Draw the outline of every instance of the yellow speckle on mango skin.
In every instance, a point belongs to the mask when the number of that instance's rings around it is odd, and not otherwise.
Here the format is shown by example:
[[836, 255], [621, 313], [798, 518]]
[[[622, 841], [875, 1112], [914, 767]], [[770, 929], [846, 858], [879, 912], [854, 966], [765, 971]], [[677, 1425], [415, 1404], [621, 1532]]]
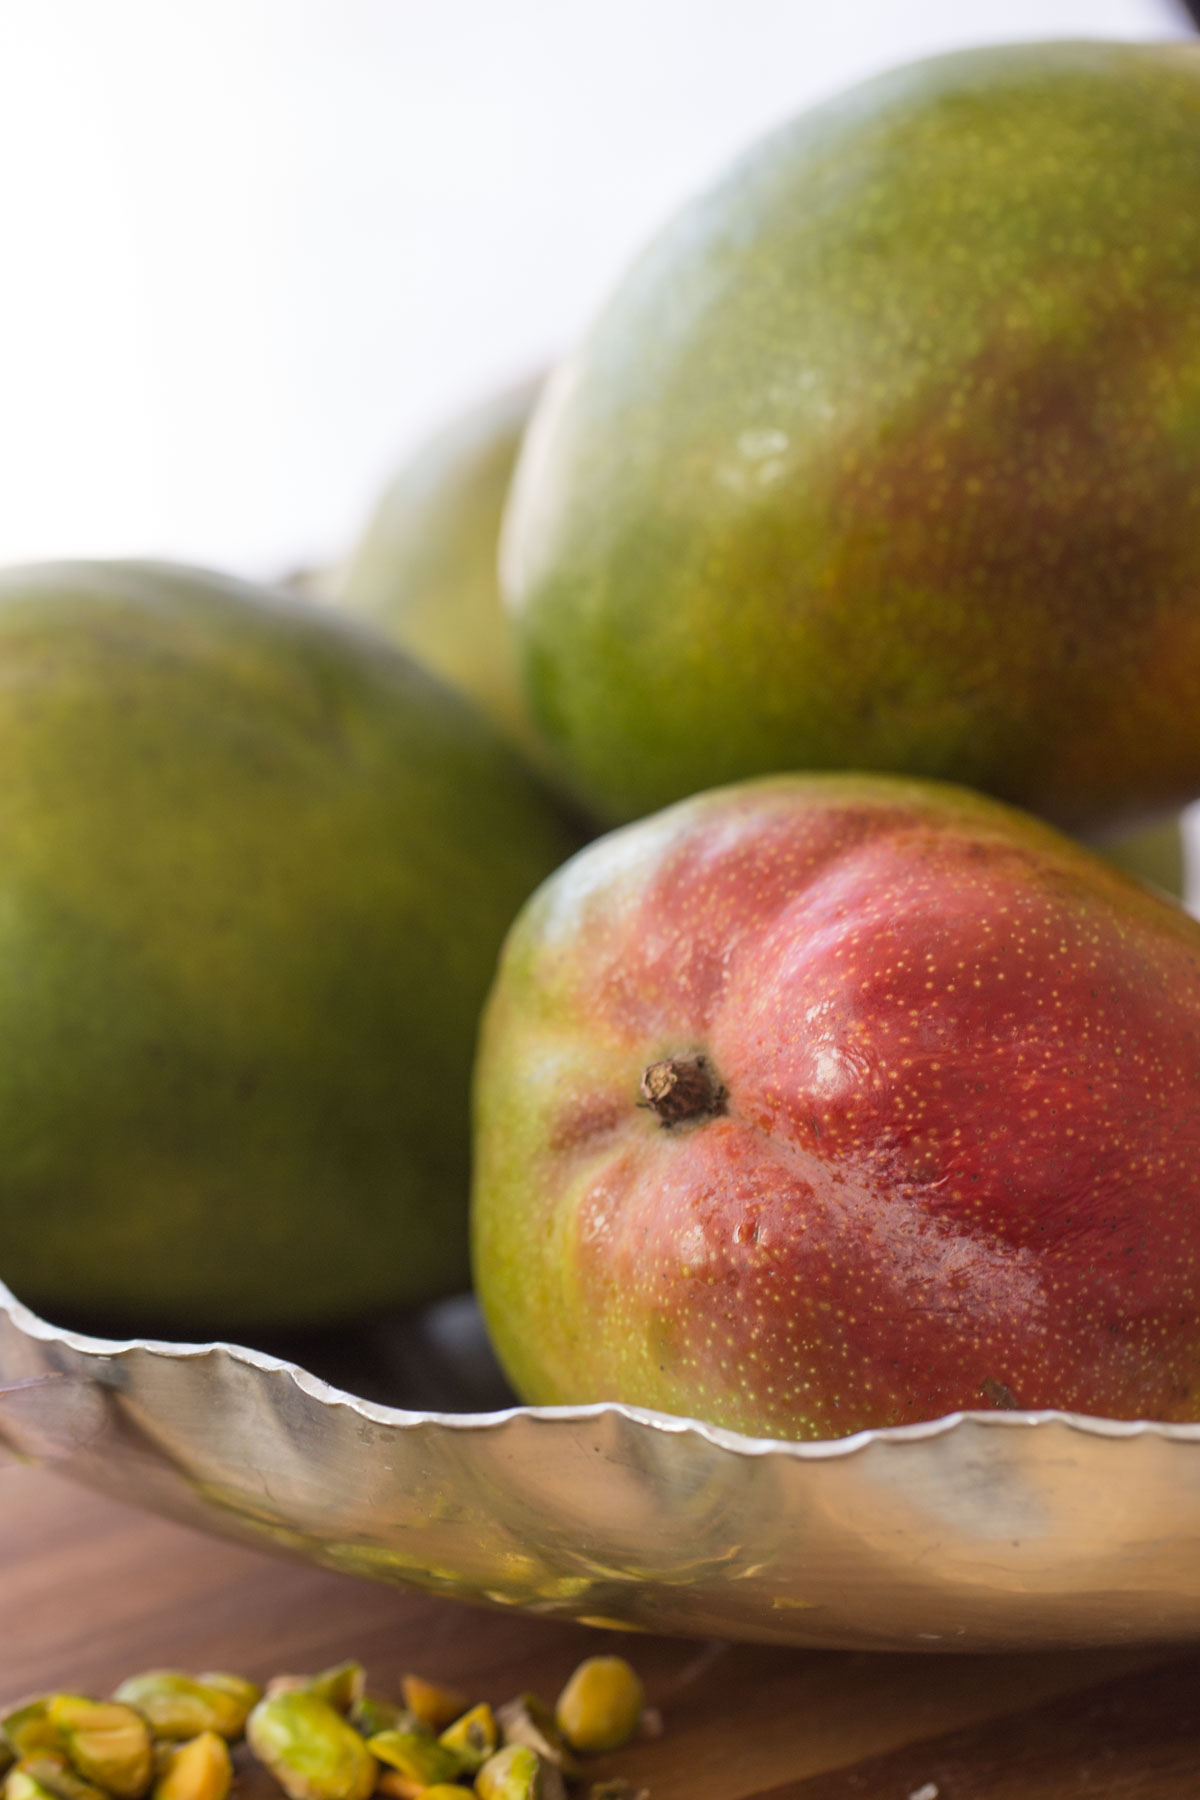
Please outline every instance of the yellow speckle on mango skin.
[[[511, 934], [485, 1020], [476, 1085], [475, 1269], [489, 1326], [519, 1392], [541, 1404], [621, 1399], [782, 1438], [825, 1437], [979, 1406], [1058, 1407], [1116, 1417], [1200, 1419], [1200, 925], [1047, 827], [963, 789], [883, 777], [785, 776], [705, 794], [593, 844], [540, 890]], [[724, 1110], [664, 1129], [639, 1096], [648, 1064], [701, 1053], [726, 1090]]]
[[1076, 43], [974, 50], [899, 70], [812, 111], [770, 136], [678, 217], [633, 269], [540, 405], [523, 452], [505, 531], [507, 579], [532, 706], [569, 779], [603, 817], [627, 819], [718, 783], [781, 769], [879, 769], [962, 781], [1077, 826], [1189, 801], [1200, 788], [1200, 174], [1200, 52], [1193, 45]]

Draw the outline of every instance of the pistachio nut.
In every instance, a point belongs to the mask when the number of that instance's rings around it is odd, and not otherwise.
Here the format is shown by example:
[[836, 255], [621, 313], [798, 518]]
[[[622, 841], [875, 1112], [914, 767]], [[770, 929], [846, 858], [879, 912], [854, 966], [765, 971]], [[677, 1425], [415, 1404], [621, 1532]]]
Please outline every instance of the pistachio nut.
[[[0, 1717], [0, 1730], [7, 1745], [17, 1758], [23, 1758], [44, 1750], [63, 1752], [65, 1746], [61, 1731], [50, 1722], [48, 1711], [51, 1696], [43, 1695], [23, 1701]], [[82, 1696], [59, 1696], [80, 1700]]]
[[435, 1735], [405, 1707], [374, 1695], [364, 1694], [350, 1710], [350, 1721], [366, 1739], [387, 1730], [396, 1730], [431, 1737]]
[[292, 1800], [367, 1800], [374, 1790], [378, 1768], [362, 1737], [327, 1699], [305, 1688], [269, 1694], [250, 1713], [246, 1727], [246, 1738], [255, 1756], [271, 1771]]
[[25, 1764], [20, 1762], [10, 1768], [4, 1780], [3, 1789], [4, 1800], [58, 1800], [58, 1795]]
[[262, 1689], [255, 1683], [239, 1675], [226, 1671], [204, 1671], [195, 1677], [204, 1688], [215, 1689], [227, 1694], [240, 1703], [246, 1716], [262, 1697]]
[[419, 1733], [389, 1730], [373, 1736], [368, 1742], [369, 1751], [401, 1780], [388, 1783], [386, 1791], [397, 1795], [402, 1784], [415, 1795], [435, 1785], [453, 1784], [459, 1775], [469, 1772], [467, 1765], [459, 1751]]
[[461, 1759], [463, 1772], [474, 1775], [497, 1749], [499, 1744], [499, 1728], [491, 1707], [486, 1703], [481, 1703], [466, 1711], [440, 1734], [438, 1742], [454, 1751]]
[[505, 1745], [520, 1744], [534, 1750], [545, 1763], [560, 1770], [565, 1777], [578, 1778], [583, 1771], [558, 1727], [552, 1711], [538, 1695], [527, 1691], [498, 1709], [496, 1715], [502, 1738]]
[[578, 1665], [561, 1692], [555, 1710], [555, 1723], [571, 1747], [583, 1753], [605, 1753], [621, 1748], [636, 1733], [645, 1701], [643, 1683], [628, 1662], [617, 1655], [590, 1657]]
[[78, 1773], [120, 1800], [139, 1800], [149, 1787], [154, 1773], [150, 1729], [140, 1713], [120, 1702], [98, 1702], [67, 1695], [54, 1695], [47, 1701], [47, 1722], [60, 1732], [66, 1755]]
[[587, 1800], [650, 1800], [649, 1789], [637, 1787], [633, 1782], [621, 1777], [615, 1777], [589, 1784]]
[[365, 1670], [361, 1664], [350, 1660], [314, 1675], [283, 1675], [273, 1678], [267, 1685], [267, 1697], [274, 1697], [283, 1693], [304, 1691], [316, 1695], [344, 1716], [348, 1715], [362, 1698], [365, 1686]]
[[468, 1800], [471, 1790], [455, 1784], [436, 1784], [421, 1791], [421, 1800]]
[[11, 1770], [5, 1785], [6, 1800], [35, 1800], [34, 1789], [41, 1795], [48, 1794], [55, 1800], [108, 1800], [102, 1790], [85, 1780], [76, 1773], [62, 1754], [50, 1751], [43, 1751], [23, 1759]]
[[146, 1719], [156, 1737], [178, 1741], [190, 1739], [211, 1730], [232, 1741], [241, 1735], [250, 1707], [243, 1696], [177, 1671], [160, 1670], [147, 1672], [128, 1678], [115, 1691], [113, 1699], [134, 1708]]
[[543, 1800], [545, 1789], [545, 1767], [536, 1751], [525, 1745], [510, 1743], [486, 1761], [476, 1776], [474, 1786], [479, 1800]]
[[470, 1705], [470, 1699], [458, 1691], [429, 1681], [419, 1676], [405, 1675], [402, 1679], [402, 1691], [406, 1708], [433, 1731], [439, 1732], [454, 1722]]
[[225, 1735], [213, 1730], [205, 1730], [174, 1748], [166, 1767], [160, 1774], [153, 1791], [153, 1800], [227, 1800], [233, 1780], [233, 1765]]

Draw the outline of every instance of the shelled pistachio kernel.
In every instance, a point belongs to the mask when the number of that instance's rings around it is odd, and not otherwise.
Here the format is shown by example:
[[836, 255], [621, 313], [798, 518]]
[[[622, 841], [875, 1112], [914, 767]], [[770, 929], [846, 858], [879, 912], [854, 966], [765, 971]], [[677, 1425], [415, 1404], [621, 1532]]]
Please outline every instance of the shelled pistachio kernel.
[[233, 1764], [225, 1737], [216, 1731], [205, 1730], [174, 1748], [154, 1787], [154, 1800], [227, 1800], [233, 1781]]
[[252, 1752], [271, 1772], [292, 1800], [368, 1800], [375, 1786], [379, 1768], [361, 1736], [328, 1701], [304, 1689], [268, 1694], [252, 1711], [246, 1723], [246, 1738]]
[[476, 1776], [474, 1786], [480, 1800], [541, 1800], [544, 1792], [544, 1766], [536, 1751], [525, 1745], [510, 1743], [486, 1761]]
[[102, 1789], [85, 1780], [72, 1769], [65, 1756], [57, 1752], [43, 1751], [21, 1759], [8, 1775], [4, 1788], [5, 1800], [37, 1800], [48, 1793], [55, 1800], [108, 1800]]
[[47, 1721], [61, 1732], [66, 1755], [78, 1774], [108, 1791], [117, 1800], [140, 1800], [150, 1786], [153, 1773], [153, 1758], [150, 1731], [145, 1719], [130, 1706], [117, 1702], [96, 1702], [65, 1695], [54, 1695], [47, 1702]]
[[252, 1701], [247, 1704], [246, 1697], [178, 1671], [156, 1669], [123, 1680], [112, 1696], [115, 1701], [132, 1707], [145, 1718], [156, 1738], [177, 1741], [192, 1739], [204, 1732], [215, 1732], [225, 1739], [234, 1740], [241, 1736]]
[[316, 1695], [344, 1716], [349, 1715], [361, 1700], [365, 1689], [365, 1670], [361, 1664], [350, 1660], [313, 1675], [298, 1675], [286, 1674], [275, 1677], [267, 1684], [267, 1697], [272, 1698], [280, 1694], [294, 1692], [306, 1692]]
[[226, 1671], [202, 1671], [195, 1677], [203, 1686], [218, 1690], [229, 1695], [240, 1704], [246, 1717], [263, 1696], [263, 1691], [259, 1685], [239, 1675]]
[[497, 1749], [499, 1744], [499, 1728], [493, 1711], [487, 1703], [480, 1703], [464, 1713], [440, 1734], [438, 1742], [456, 1752], [461, 1759], [463, 1772], [474, 1775]]
[[[50, 1721], [48, 1709], [51, 1696], [43, 1695], [23, 1701], [0, 1717], [0, 1733], [17, 1758], [23, 1758], [44, 1750], [63, 1752], [65, 1745], [61, 1730]], [[82, 1701], [84, 1696], [68, 1696]]]
[[386, 1730], [410, 1732], [431, 1738], [435, 1734], [404, 1706], [370, 1694], [364, 1694], [350, 1710], [350, 1721], [366, 1740]]
[[576, 1668], [561, 1693], [555, 1709], [555, 1722], [570, 1746], [583, 1753], [603, 1753], [619, 1749], [631, 1739], [637, 1729], [645, 1701], [643, 1684], [628, 1662], [618, 1656], [599, 1656], [586, 1659]]
[[388, 1781], [386, 1773], [380, 1780], [386, 1784], [384, 1791], [394, 1794], [411, 1791], [415, 1795], [434, 1785], [452, 1784], [468, 1769], [462, 1755], [456, 1750], [418, 1733], [389, 1730], [375, 1735], [367, 1742], [371, 1754], [400, 1780]]
[[471, 1705], [469, 1698], [458, 1691], [429, 1681], [419, 1676], [404, 1675], [401, 1683], [405, 1707], [436, 1734], [450, 1725]]
[[534, 1750], [545, 1763], [574, 1780], [582, 1774], [582, 1768], [557, 1725], [552, 1711], [537, 1694], [526, 1692], [497, 1709], [496, 1716], [502, 1739], [506, 1745], [519, 1744]]

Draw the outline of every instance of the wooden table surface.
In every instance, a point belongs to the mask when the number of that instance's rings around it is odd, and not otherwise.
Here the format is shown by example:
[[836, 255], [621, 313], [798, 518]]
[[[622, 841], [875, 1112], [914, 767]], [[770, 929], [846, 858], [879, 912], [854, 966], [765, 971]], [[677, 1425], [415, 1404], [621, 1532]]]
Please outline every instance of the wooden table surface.
[[[315, 1670], [352, 1655], [366, 1663], [373, 1688], [392, 1694], [406, 1670], [449, 1681], [476, 1697], [500, 1701], [529, 1686], [551, 1697], [580, 1656], [617, 1648], [635, 1661], [664, 1717], [664, 1734], [595, 1765], [646, 1784], [655, 1800], [733, 1800], [768, 1794], [775, 1800], [1066, 1800], [1078, 1796], [1147, 1800], [1200, 1795], [1200, 1649], [963, 1658], [796, 1652], [626, 1636], [470, 1608], [274, 1560], [206, 1538], [96, 1497], [46, 1473], [9, 1462], [0, 1465], [0, 1701], [53, 1687], [105, 1694], [125, 1675], [150, 1666], [226, 1667], [254, 1676]], [[248, 1800], [279, 1792], [253, 1776], [242, 1782]]]

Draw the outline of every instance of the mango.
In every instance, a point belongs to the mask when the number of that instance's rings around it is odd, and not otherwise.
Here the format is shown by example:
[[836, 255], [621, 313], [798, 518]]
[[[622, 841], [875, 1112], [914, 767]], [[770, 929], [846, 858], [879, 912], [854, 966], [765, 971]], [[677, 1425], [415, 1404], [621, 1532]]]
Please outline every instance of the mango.
[[497, 563], [501, 519], [523, 433], [542, 382], [538, 377], [483, 402], [441, 430], [409, 458], [388, 483], [340, 577], [333, 583], [333, 599], [347, 610], [368, 619], [409, 653], [467, 695], [529, 755], [542, 755], [522, 692], [512, 629], [501, 604]]
[[786, 768], [891, 771], [967, 782], [1083, 832], [1174, 810], [1200, 792], [1200, 164], [1200, 48], [1083, 42], [975, 49], [897, 70], [811, 111], [771, 135], [681, 213], [628, 274], [580, 347], [553, 376], [525, 440], [504, 529], [503, 571], [531, 707], [575, 792], [613, 822], [719, 783]]
[[477, 1284], [492, 1338], [517, 1392], [534, 1404], [634, 1403], [773, 1438], [818, 1439], [970, 1409], [1060, 1408], [1121, 1419], [1200, 1421], [1200, 923], [1043, 823], [960, 787], [881, 776], [798, 775], [761, 779], [701, 795], [598, 840], [542, 885], [511, 930], [485, 1016], [477, 1072], [473, 1242]]
[[339, 1321], [453, 1290], [467, 1278], [468, 1088], [476, 1021], [503, 935], [520, 902], [575, 844], [517, 757], [464, 701], [377, 636], [331, 612], [207, 573], [152, 564], [58, 564], [0, 574], [0, 1188], [0, 1276], [48, 1317], [121, 1322], [125, 1327], [203, 1336]]

